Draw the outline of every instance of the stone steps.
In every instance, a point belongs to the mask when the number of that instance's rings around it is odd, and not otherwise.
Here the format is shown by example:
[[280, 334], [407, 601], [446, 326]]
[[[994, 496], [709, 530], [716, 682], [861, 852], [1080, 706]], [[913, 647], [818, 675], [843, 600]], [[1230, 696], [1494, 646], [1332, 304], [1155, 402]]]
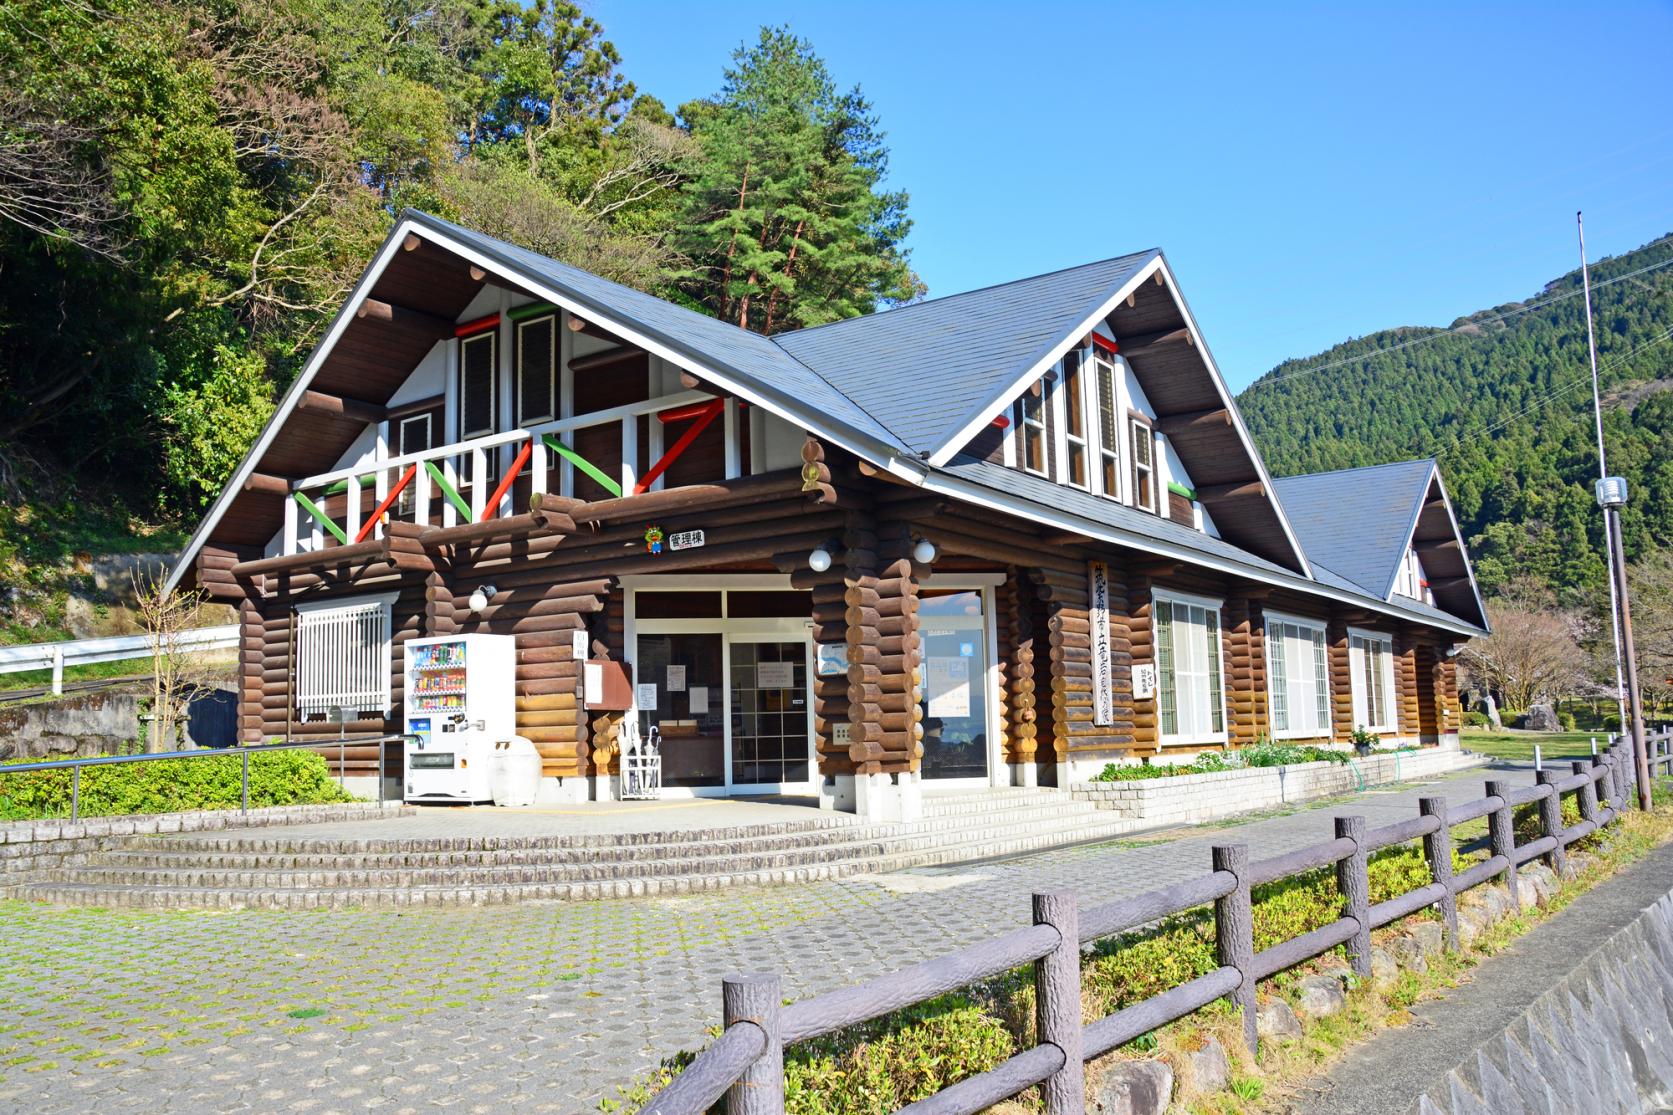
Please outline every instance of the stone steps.
[[119, 847], [52, 870], [28, 889], [28, 897], [75, 905], [235, 908], [321, 908], [355, 906], [440, 906], [698, 893], [731, 886], [776, 885], [955, 863], [1119, 836], [1132, 825], [1054, 791], [1003, 791], [985, 804], [980, 794], [926, 800], [925, 819], [907, 824], [799, 823], [773, 831], [729, 830], [733, 839], [712, 839], [702, 832], [663, 832], [655, 840], [579, 846], [559, 838], [432, 839], [309, 840], [305, 837], [181, 837], [134, 839]]

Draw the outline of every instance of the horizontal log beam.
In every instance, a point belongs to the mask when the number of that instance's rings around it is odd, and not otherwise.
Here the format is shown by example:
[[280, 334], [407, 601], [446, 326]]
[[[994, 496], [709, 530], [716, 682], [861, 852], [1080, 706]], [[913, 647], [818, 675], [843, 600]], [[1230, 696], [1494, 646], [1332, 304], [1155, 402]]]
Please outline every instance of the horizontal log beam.
[[1461, 545], [1456, 537], [1438, 540], [1418, 541], [1413, 542], [1413, 549], [1421, 554], [1430, 553], [1457, 552], [1461, 550]]
[[1213, 430], [1230, 427], [1232, 421], [1229, 408], [1215, 408], [1158, 416], [1156, 425], [1164, 434], [1175, 435], [1186, 431], [1199, 430]]
[[303, 392], [297, 404], [299, 410], [343, 418], [364, 423], [376, 423], [386, 420], [388, 416], [387, 408], [381, 405], [309, 389]]
[[369, 298], [364, 300], [356, 312], [356, 319], [385, 323], [414, 329], [425, 334], [438, 337], [451, 335], [456, 323], [441, 316], [375, 299]]
[[1139, 334], [1134, 334], [1117, 338], [1120, 351], [1124, 356], [1144, 355], [1146, 352], [1169, 346], [1195, 344], [1188, 329], [1180, 327], [1171, 329]]
[[1263, 497], [1266, 493], [1264, 485], [1260, 480], [1218, 484], [1200, 485], [1195, 489], [1197, 500], [1207, 503], [1238, 499]]

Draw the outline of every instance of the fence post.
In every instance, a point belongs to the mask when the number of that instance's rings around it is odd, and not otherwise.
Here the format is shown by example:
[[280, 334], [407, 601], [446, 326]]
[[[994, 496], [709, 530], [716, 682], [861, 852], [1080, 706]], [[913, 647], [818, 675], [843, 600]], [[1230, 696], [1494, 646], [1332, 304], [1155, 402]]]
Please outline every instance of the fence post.
[[1604, 759], [1608, 770], [1605, 784], [1607, 788], [1611, 805], [1618, 817], [1624, 810], [1624, 790], [1618, 750], [1612, 742], [1604, 753]]
[[1234, 875], [1236, 881], [1233, 891], [1215, 902], [1215, 916], [1217, 959], [1221, 966], [1236, 968], [1242, 980], [1232, 997], [1241, 1014], [1245, 1042], [1252, 1056], [1257, 1052], [1256, 1005], [1256, 983], [1253, 972], [1254, 955], [1251, 887], [1248, 876], [1249, 852], [1246, 844], [1212, 846], [1212, 865], [1215, 872], [1226, 871]]
[[1041, 1084], [1047, 1115], [1083, 1115], [1086, 1108], [1084, 1062], [1082, 1054], [1082, 1022], [1078, 909], [1074, 892], [1034, 893], [1033, 898], [1033, 920], [1035, 925], [1050, 925], [1060, 933], [1059, 945], [1035, 963], [1037, 1041], [1056, 1045], [1064, 1053], [1064, 1067]]
[[1371, 929], [1369, 907], [1368, 850], [1365, 845], [1367, 822], [1364, 816], [1342, 816], [1334, 819], [1336, 837], [1350, 839], [1355, 843], [1355, 852], [1335, 863], [1338, 888], [1343, 898], [1343, 915], [1357, 920], [1359, 928], [1347, 943], [1348, 958], [1354, 974], [1361, 979], [1369, 979], [1371, 975]]
[[79, 817], [79, 798], [81, 766], [77, 765], [72, 768], [72, 808], [70, 820], [72, 824], [77, 822]]
[[64, 656], [62, 647], [54, 647], [51, 652], [51, 691], [53, 695], [62, 695], [63, 689]]
[[1438, 829], [1423, 836], [1425, 855], [1429, 864], [1432, 882], [1445, 888], [1440, 904], [1445, 930], [1447, 948], [1452, 951], [1459, 950], [1457, 903], [1453, 887], [1452, 846], [1448, 801], [1445, 797], [1433, 796], [1419, 798], [1420, 815], [1437, 817], [1439, 824]]
[[783, 1051], [780, 1026], [781, 995], [779, 976], [769, 973], [746, 973], [723, 978], [723, 1023], [728, 1028], [740, 1022], [750, 1022], [760, 1027], [767, 1037], [763, 1054], [748, 1067], [727, 1092], [726, 1109], [731, 1115], [782, 1115], [784, 1108]]
[[1585, 776], [1588, 780], [1582, 784], [1578, 793], [1578, 801], [1582, 819], [1593, 823], [1595, 829], [1598, 821], [1598, 807], [1595, 789], [1595, 783], [1590, 780], [1592, 772], [1592, 764], [1585, 761], [1574, 761], [1572, 765], [1573, 774]]
[[1491, 855], [1504, 857], [1506, 864], [1502, 879], [1509, 892], [1513, 909], [1520, 913], [1521, 909], [1517, 877], [1518, 873], [1515, 858], [1515, 841], [1513, 809], [1510, 803], [1511, 786], [1507, 782], [1494, 780], [1486, 782], [1486, 792], [1489, 797], [1498, 797], [1501, 801], [1501, 806], [1489, 815]]
[[249, 813], [249, 750], [241, 750], [241, 807], [244, 814]]
[[1555, 771], [1539, 771], [1536, 776], [1539, 785], [1552, 787], [1551, 793], [1539, 802], [1542, 825], [1542, 835], [1554, 837], [1553, 850], [1545, 857], [1547, 865], [1561, 877], [1566, 866], [1566, 854], [1563, 843], [1564, 828], [1561, 813], [1561, 795], [1554, 789], [1559, 777]]

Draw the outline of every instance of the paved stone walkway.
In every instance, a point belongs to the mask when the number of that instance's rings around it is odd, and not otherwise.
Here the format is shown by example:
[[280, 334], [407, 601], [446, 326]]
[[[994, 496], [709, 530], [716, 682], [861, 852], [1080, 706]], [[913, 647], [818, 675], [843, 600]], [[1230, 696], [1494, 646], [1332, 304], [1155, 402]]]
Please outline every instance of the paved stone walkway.
[[79, 909], [0, 901], [0, 1112], [422, 1112], [582, 1112], [663, 1056], [700, 1045], [719, 1014], [719, 976], [742, 969], [778, 970], [794, 998], [825, 991], [979, 940], [1028, 921], [1030, 891], [1068, 888], [1094, 903], [1196, 876], [1208, 870], [1210, 844], [1241, 840], [1260, 858], [1328, 838], [1332, 813], [1364, 813], [1373, 827], [1415, 815], [1418, 795], [1442, 793], [1456, 802], [1480, 797], [1487, 776], [1532, 783], [1531, 767], [1479, 770], [1229, 826], [1196, 828], [988, 863], [773, 889], [744, 889], [687, 897], [453, 910], [174, 912]]

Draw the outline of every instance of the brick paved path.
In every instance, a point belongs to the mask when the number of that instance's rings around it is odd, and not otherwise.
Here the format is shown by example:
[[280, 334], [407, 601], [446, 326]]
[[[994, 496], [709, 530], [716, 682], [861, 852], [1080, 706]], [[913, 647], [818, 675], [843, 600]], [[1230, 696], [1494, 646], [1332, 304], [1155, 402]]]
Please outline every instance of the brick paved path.
[[1069, 888], [1095, 903], [1206, 872], [1212, 842], [1245, 841], [1257, 859], [1328, 838], [1332, 813], [1364, 813], [1373, 827], [1415, 815], [1418, 795], [1441, 793], [1458, 802], [1480, 796], [1487, 776], [1532, 783], [1531, 767], [1467, 773], [1227, 827], [1190, 829], [1153, 838], [1044, 852], [1002, 862], [774, 889], [738, 890], [691, 897], [456, 910], [209, 913], [68, 909], [13, 902], [0, 904], [0, 1112], [420, 1112], [442, 1107], [464, 1112], [580, 1112], [668, 1053], [701, 1045], [718, 1016], [720, 975], [745, 968], [780, 971], [789, 995], [804, 997], [932, 956], [1027, 922], [1031, 890]]

